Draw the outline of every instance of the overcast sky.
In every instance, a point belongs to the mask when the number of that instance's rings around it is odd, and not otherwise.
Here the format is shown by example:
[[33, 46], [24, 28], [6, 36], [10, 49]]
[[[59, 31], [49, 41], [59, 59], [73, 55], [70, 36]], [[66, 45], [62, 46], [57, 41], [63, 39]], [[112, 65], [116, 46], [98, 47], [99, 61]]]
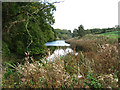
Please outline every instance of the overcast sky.
[[55, 28], [66, 29], [71, 30], [75, 30], [73, 29], [78, 28], [78, 26], [82, 24], [83, 25], [85, 29], [98, 28], [102, 28], [115, 27], [113, 26], [118, 25], [118, 3], [120, 0], [62, 0], [65, 1], [61, 3], [55, 4], [57, 9], [54, 14], [55, 18], [55, 24], [52, 26]]

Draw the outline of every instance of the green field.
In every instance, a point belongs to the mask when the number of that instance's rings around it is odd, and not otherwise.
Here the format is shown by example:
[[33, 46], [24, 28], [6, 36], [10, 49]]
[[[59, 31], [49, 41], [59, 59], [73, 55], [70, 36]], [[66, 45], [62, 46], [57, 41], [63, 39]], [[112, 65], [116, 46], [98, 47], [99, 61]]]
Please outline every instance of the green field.
[[111, 38], [118, 39], [116, 38], [120, 37], [119, 32], [120, 34], [120, 31], [112, 31], [114, 32], [109, 32], [101, 34], [99, 35], [105, 36]]

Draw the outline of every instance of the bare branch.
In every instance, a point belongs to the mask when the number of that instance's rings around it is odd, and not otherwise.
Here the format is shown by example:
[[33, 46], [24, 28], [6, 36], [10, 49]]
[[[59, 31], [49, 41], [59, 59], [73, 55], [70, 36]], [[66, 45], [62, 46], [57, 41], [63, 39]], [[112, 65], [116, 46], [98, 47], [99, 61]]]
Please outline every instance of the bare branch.
[[64, 2], [65, 1], [60, 1], [58, 2], [53, 2], [52, 4]]
[[[51, 6], [45, 6], [39, 11], [42, 11], [47, 8]], [[53, 2], [51, 3], [52, 5], [56, 3], [60, 3], [65, 1], [60, 1], [58, 2]]]

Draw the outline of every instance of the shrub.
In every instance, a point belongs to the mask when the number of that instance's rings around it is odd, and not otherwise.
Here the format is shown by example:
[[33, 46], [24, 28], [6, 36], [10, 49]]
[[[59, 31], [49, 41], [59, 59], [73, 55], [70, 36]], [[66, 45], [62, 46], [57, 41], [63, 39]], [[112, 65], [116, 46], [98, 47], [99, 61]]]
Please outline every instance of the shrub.
[[10, 51], [7, 44], [4, 42], [2, 42], [2, 56], [4, 57], [8, 57], [10, 55]]
[[85, 81], [84, 82], [84, 86], [89, 86], [91, 88], [101, 88], [101, 84], [99, 83], [97, 79], [96, 80], [93, 74], [93, 72], [89, 72], [89, 73], [86, 77]]

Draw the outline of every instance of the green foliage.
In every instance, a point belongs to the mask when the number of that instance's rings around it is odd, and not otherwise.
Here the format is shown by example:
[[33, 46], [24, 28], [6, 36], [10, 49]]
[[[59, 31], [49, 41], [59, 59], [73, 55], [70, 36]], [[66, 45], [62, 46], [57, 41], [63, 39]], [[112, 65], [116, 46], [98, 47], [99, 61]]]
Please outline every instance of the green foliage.
[[2, 80], [2, 88], [7, 88], [5, 87], [12, 88], [20, 88], [21, 80], [20, 81], [21, 76], [22, 75], [15, 70], [16, 66], [15, 68], [11, 68], [15, 66], [13, 65], [9, 63], [8, 62], [8, 66], [6, 68], [6, 72], [5, 72], [3, 77]]
[[99, 88], [100, 90], [101, 86], [102, 85], [98, 82], [99, 81], [95, 79], [93, 73], [94, 72], [90, 72], [86, 77], [86, 80], [84, 82], [84, 86], [86, 86], [86, 85], [90, 87], [91, 88], [97, 88], [98, 89]]
[[113, 39], [118, 39], [120, 36], [119, 35], [120, 31], [111, 31], [113, 32], [108, 32], [100, 34], [102, 36], [103, 36]]
[[56, 38], [65, 40], [68, 39], [72, 38], [72, 34], [70, 30], [68, 30], [62, 29], [64, 30], [59, 29], [55, 29], [54, 31], [56, 35]]
[[79, 29], [74, 29], [72, 37], [74, 37], [78, 36], [80, 38], [84, 36], [85, 35], [85, 31], [83, 25], [81, 25], [77, 28]]
[[82, 52], [81, 53], [81, 61], [83, 62], [85, 58]]
[[78, 36], [77, 29], [74, 29], [73, 32], [72, 37], [74, 37]]
[[[79, 73], [78, 72], [78, 60], [75, 58], [77, 57], [75, 57], [71, 54], [66, 56], [65, 56], [64, 60], [65, 64], [64, 64], [66, 71], [67, 72], [71, 75]], [[77, 62], [77, 63], [76, 64], [76, 62]]]
[[77, 32], [79, 37], [83, 37], [85, 34], [84, 28], [83, 25], [80, 25], [78, 28]]
[[11, 68], [6, 68], [6, 73], [5, 71], [4, 78], [7, 79], [8, 79], [11, 74], [13, 74], [13, 70], [9, 69]]
[[119, 28], [101, 28], [103, 29], [97, 28], [93, 28], [95, 29], [89, 29], [85, 30], [86, 34], [102, 34], [110, 32], [119, 31]]
[[[6, 55], [10, 52], [16, 54], [14, 55], [19, 55], [24, 56], [24, 52], [26, 52], [28, 47], [28, 49], [30, 53], [30, 55], [37, 54], [42, 54], [46, 53], [44, 51], [46, 47], [44, 44], [49, 41], [51, 41], [55, 40], [55, 32], [54, 34], [53, 29], [51, 26], [55, 21], [53, 15], [53, 14], [56, 9], [54, 5], [48, 2], [44, 2], [40, 1], [41, 2], [6, 2], [2, 3], [3, 8], [2, 12], [3, 20], [3, 35], [2, 33], [3, 40], [3, 54]], [[6, 45], [4, 45], [5, 42]]]
[[11, 74], [13, 77], [15, 73], [16, 74], [19, 76], [21, 75], [16, 71], [17, 66], [13, 63], [7, 62], [6, 62], [4, 63], [6, 67], [6, 71], [4, 75], [5, 80], [6, 79], [10, 78]]
[[22, 56], [23, 52], [25, 52], [25, 50], [26, 50], [23, 42], [21, 41], [17, 41], [16, 49], [16, 53], [19, 54], [21, 54]]
[[10, 55], [10, 51], [7, 44], [4, 42], [2, 42], [2, 56], [5, 57], [9, 56]]

